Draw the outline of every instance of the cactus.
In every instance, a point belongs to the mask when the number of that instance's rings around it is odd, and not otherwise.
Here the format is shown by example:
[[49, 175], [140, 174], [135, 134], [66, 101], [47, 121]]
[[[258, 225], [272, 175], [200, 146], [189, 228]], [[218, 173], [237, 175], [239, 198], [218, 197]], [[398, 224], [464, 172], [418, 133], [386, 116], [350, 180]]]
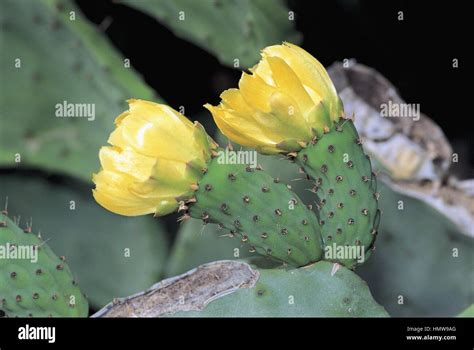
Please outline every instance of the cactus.
[[252, 288], [240, 288], [235, 292], [212, 301], [201, 311], [176, 312], [174, 316], [183, 317], [244, 317], [389, 317], [388, 313], [374, 300], [366, 283], [350, 270], [342, 266], [334, 273], [334, 264], [326, 261], [321, 261], [310, 266], [294, 270], [276, 269], [258, 269], [260, 275], [258, 280]]
[[21, 214], [20, 226], [24, 227], [25, 219], [33, 218], [33, 227], [42, 233], [42, 237], [54, 251], [67, 256], [67, 261], [76, 279], [80, 283], [81, 289], [87, 296], [91, 308], [97, 309], [114, 297], [127, 295], [142, 290], [163, 276], [169, 245], [164, 225], [153, 217], [127, 218], [118, 216], [104, 210], [88, 195], [90, 188], [77, 181], [68, 180], [58, 181], [57, 177], [46, 179], [39, 176], [28, 176], [17, 171], [7, 174], [0, 174], [0, 200], [2, 207], [6, 197], [8, 197], [8, 210], [11, 216]]
[[216, 56], [222, 64], [234, 67], [251, 67], [258, 59], [258, 49], [272, 43], [286, 40], [298, 42], [301, 36], [293, 27], [291, 19], [292, 14], [281, 0], [274, 1], [262, 0], [202, 0], [198, 2], [191, 0], [161, 0], [152, 2], [146, 1], [119, 0], [119, 2], [142, 11], [165, 25], [179, 37], [192, 42]]
[[202, 264], [218, 260], [223, 260], [240, 259], [256, 255], [248, 251], [248, 245], [233, 237], [217, 225], [212, 223], [204, 224], [201, 219], [194, 219], [192, 218], [181, 223], [179, 229], [168, 258], [168, 262], [166, 266], [166, 277], [169, 277], [181, 274]]
[[295, 269], [273, 268], [269, 269], [257, 268], [241, 261], [215, 261], [198, 267], [183, 274], [161, 281], [145, 291], [128, 297], [114, 300], [92, 317], [157, 317], [161, 316], [192, 317], [347, 317], [388, 317], [387, 313], [373, 298], [368, 287], [356, 274], [340, 265], [322, 261], [303, 268]]
[[48, 316], [73, 317], [84, 317], [88, 315], [88, 304], [63, 257], [57, 257], [45, 242], [38, 236], [31, 232], [31, 226], [22, 231], [3, 211], [0, 215], [0, 248], [3, 256], [0, 256], [0, 309], [9, 317], [44, 317]]
[[[301, 165], [303, 170], [316, 181], [312, 190], [318, 197], [317, 207], [319, 211], [319, 219], [324, 246], [336, 250], [340, 247], [351, 246], [363, 246], [365, 260], [370, 256], [377, 232], [380, 219], [380, 213], [377, 202], [379, 198], [375, 174], [372, 170], [369, 158], [362, 152], [362, 143], [351, 120], [343, 119], [320, 139], [315, 138], [313, 142], [297, 154], [296, 161]], [[337, 261], [349, 267], [354, 267], [357, 263], [356, 259], [335, 259], [328, 259]]]
[[285, 43], [264, 48], [260, 62], [250, 70], [252, 74], [242, 73], [238, 89], [228, 89], [221, 94], [221, 102], [218, 106], [206, 105], [222, 133], [241, 145], [251, 147], [264, 154], [283, 154], [301, 164], [301, 170], [315, 181], [313, 191], [318, 197], [319, 222], [326, 259], [339, 262], [351, 268], [363, 263], [371, 254], [380, 217], [377, 205], [376, 181], [368, 158], [360, 147], [362, 143], [352, 122], [345, 118], [342, 103], [326, 70], [313, 56], [294, 44]]
[[215, 158], [208, 165], [207, 171], [199, 183], [199, 188], [195, 194], [196, 202], [191, 204], [189, 208], [189, 214], [195, 218], [200, 218], [205, 222], [214, 222], [230, 230], [230, 235], [238, 235], [242, 242], [249, 244], [251, 252], [256, 252], [262, 255], [270, 256], [277, 260], [300, 266], [320, 260], [322, 252], [316, 217], [301, 201], [298, 196], [281, 183], [262, 170], [243, 165], [219, 164], [219, 158]]
[[[132, 67], [126, 67], [123, 59], [105, 37], [83, 17], [73, 1], [64, 0], [16, 1], [8, 0], [0, 3], [0, 34], [3, 47], [8, 47], [0, 56], [0, 75], [4, 81], [10, 81], [10, 89], [2, 89], [0, 96], [0, 123], [6, 131], [0, 139], [0, 163], [4, 166], [16, 167], [20, 166], [35, 167], [75, 176], [89, 182], [91, 172], [97, 167], [96, 150], [107, 136], [112, 123], [111, 116], [122, 108], [122, 101], [132, 95], [137, 97], [158, 99], [155, 93], [145, 84]], [[56, 116], [56, 105], [64, 103], [94, 106], [95, 115], [90, 119], [78, 116], [73, 118]], [[70, 21], [71, 11], [75, 19]]]
[[229, 235], [238, 235], [244, 243], [249, 243], [251, 251], [297, 266], [301, 266], [320, 260], [322, 252], [316, 217], [301, 201], [296, 194], [257, 166], [246, 165], [244, 160], [230, 149], [223, 150], [213, 141], [198, 122], [192, 123], [182, 114], [168, 106], [147, 101], [130, 99], [129, 109], [116, 118], [116, 128], [107, 141], [112, 145], [102, 147], [99, 153], [102, 169], [92, 177], [96, 187], [93, 191], [94, 198], [106, 209], [122, 215], [135, 216], [153, 213], [159, 217], [176, 211], [185, 213], [181, 220], [191, 217], [202, 219], [204, 223], [213, 222], [230, 231]]

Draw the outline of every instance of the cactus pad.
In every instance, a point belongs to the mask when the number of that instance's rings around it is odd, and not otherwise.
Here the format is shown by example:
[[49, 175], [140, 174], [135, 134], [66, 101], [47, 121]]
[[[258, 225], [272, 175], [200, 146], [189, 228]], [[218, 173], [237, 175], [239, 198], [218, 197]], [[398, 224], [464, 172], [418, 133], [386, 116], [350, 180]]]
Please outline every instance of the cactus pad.
[[[30, 228], [23, 230], [16, 225], [12, 220], [2, 213], [0, 217], [0, 247], [1, 251], [0, 258], [0, 308], [8, 317], [86, 317], [88, 313], [88, 304], [74, 279], [72, 274], [63, 257], [57, 257], [44, 241], [32, 232]], [[37, 254], [32, 253], [33, 249]]]
[[190, 206], [189, 213], [192, 217], [219, 224], [221, 228], [229, 230], [229, 234], [237, 237], [244, 243], [248, 244], [250, 252], [255, 252], [297, 266], [301, 266], [320, 260], [322, 253], [320, 235], [316, 215], [301, 202], [298, 196], [277, 180], [261, 170], [239, 165], [220, 164], [215, 157], [210, 163], [207, 172], [201, 180], [196, 195], [196, 202]]
[[[349, 267], [353, 267], [358, 264], [363, 263], [360, 258], [367, 259], [371, 253], [377, 232], [380, 215], [378, 208], [378, 197], [376, 177], [372, 170], [370, 161], [362, 149], [362, 143], [351, 119], [342, 119], [329, 132], [323, 135], [320, 139], [316, 139], [297, 155], [297, 161], [314, 181], [314, 186], [312, 190], [317, 196], [317, 208], [319, 212], [319, 222], [325, 249], [331, 247], [333, 257], [329, 259], [325, 252], [325, 259], [339, 262]], [[350, 251], [344, 247], [356, 248], [352, 251], [356, 253], [359, 246], [364, 250], [363, 256], [349, 256]], [[344, 259], [336, 257], [338, 251], [343, 252]]]

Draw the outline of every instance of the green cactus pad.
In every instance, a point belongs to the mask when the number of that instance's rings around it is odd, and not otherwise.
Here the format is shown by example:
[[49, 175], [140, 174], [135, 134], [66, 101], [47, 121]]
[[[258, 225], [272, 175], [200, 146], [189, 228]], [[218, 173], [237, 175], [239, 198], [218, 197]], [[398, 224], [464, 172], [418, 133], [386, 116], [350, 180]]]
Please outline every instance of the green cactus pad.
[[326, 261], [321, 261], [307, 267], [289, 270], [281, 269], [259, 269], [259, 279], [251, 288], [241, 288], [234, 292], [212, 301], [200, 311], [183, 311], [175, 313], [173, 317], [229, 317], [230, 314], [234, 317], [389, 317], [385, 309], [374, 300], [366, 283], [352, 271], [341, 266], [335, 271], [334, 264]]
[[210, 162], [206, 173], [199, 183], [199, 188], [195, 193], [197, 201], [190, 206], [189, 213], [192, 217], [219, 224], [223, 233], [237, 237], [249, 246], [249, 250], [296, 266], [301, 266], [320, 260], [322, 254], [320, 233], [316, 217], [288, 187], [261, 170], [234, 164], [220, 164], [217, 157]]
[[370, 160], [363, 150], [362, 143], [351, 119], [342, 119], [329, 132], [323, 135], [320, 139], [316, 139], [297, 155], [296, 161], [314, 181], [313, 191], [317, 196], [316, 202], [319, 213], [319, 222], [325, 249], [325, 259], [339, 262], [350, 268], [362, 263], [370, 256], [374, 243], [381, 214], [378, 208], [378, 197], [376, 177], [372, 170]]
[[[10, 317], [86, 317], [88, 313], [88, 304], [74, 279], [72, 274], [63, 257], [57, 257], [44, 241], [28, 229], [22, 230], [12, 220], [2, 213], [0, 217], [0, 310]], [[32, 253], [33, 248], [36, 253]]]

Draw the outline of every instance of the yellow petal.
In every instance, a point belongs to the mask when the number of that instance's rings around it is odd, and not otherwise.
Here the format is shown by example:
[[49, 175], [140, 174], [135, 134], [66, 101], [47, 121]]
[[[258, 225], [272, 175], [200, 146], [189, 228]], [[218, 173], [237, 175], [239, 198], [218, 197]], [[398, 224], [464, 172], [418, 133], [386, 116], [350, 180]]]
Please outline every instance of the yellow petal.
[[103, 169], [113, 171], [125, 173], [133, 177], [137, 180], [144, 181], [149, 178], [156, 162], [155, 158], [145, 156], [138, 153], [129, 148], [122, 150], [116, 147], [102, 147], [99, 153], [100, 161]]
[[271, 154], [280, 152], [276, 148], [277, 141], [271, 139], [266, 136], [261, 129], [259, 129], [256, 123], [253, 123], [234, 116], [230, 112], [219, 107], [215, 107], [208, 104], [205, 106], [212, 114], [215, 121], [222, 133], [230, 139], [240, 144], [241, 145], [254, 148], [267, 146]]
[[275, 88], [265, 83], [265, 81], [256, 75], [250, 75], [244, 72], [239, 82], [239, 86], [242, 96], [247, 103], [253, 107], [259, 109], [264, 112], [270, 112], [269, 99], [272, 93], [276, 91]]
[[156, 202], [144, 200], [134, 195], [128, 191], [129, 186], [133, 183], [133, 178], [125, 174], [121, 174], [109, 171], [103, 170], [93, 176], [93, 181], [97, 187], [93, 190], [93, 194], [96, 201], [105, 208], [117, 214], [129, 216], [141, 215], [154, 213], [156, 206]]
[[283, 59], [288, 64], [298, 77], [308, 91], [311, 90], [310, 94], [317, 104], [323, 97], [327, 98], [332, 93], [333, 85], [328, 76], [323, 66], [313, 57], [308, 53], [302, 49], [286, 42], [284, 45], [277, 45], [268, 47], [263, 50], [265, 57], [278, 57]]
[[299, 107], [303, 114], [307, 114], [312, 109], [315, 104], [304, 88], [299, 78], [283, 59], [276, 57], [267, 57], [265, 60], [267, 61], [272, 71], [274, 80], [279, 91], [281, 91], [285, 94], [292, 97]]
[[[179, 160], [184, 162], [196, 156], [198, 152], [194, 147], [192, 122], [191, 124], [188, 120], [186, 124], [181, 123], [181, 117], [169, 107], [159, 107], [151, 109], [151, 107], [140, 105], [140, 108], [133, 107], [130, 114], [124, 118], [110, 136], [109, 143], [123, 149], [131, 146], [135, 151], [149, 157], [162, 157], [170, 159]], [[188, 122], [192, 127], [187, 126]]]

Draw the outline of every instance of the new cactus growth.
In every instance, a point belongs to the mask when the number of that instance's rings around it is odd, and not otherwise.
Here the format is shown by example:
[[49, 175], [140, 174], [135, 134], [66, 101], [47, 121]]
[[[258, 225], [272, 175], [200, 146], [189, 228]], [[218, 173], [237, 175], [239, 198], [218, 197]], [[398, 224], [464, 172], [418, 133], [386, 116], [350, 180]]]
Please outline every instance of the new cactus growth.
[[247, 243], [250, 252], [255, 252], [297, 266], [301, 266], [320, 260], [322, 253], [320, 235], [318, 231], [317, 219], [313, 212], [304, 205], [296, 194], [291, 191], [284, 185], [259, 168], [255, 169], [241, 165], [223, 165], [215, 159], [210, 162], [206, 173], [199, 183], [199, 188], [195, 194], [196, 202], [189, 205], [189, 214], [195, 218], [200, 218], [205, 222], [214, 222], [230, 230], [229, 235], [238, 237], [243, 243]]
[[229, 164], [219, 161], [219, 152], [223, 152], [198, 123], [192, 123], [181, 114], [167, 106], [139, 100], [130, 100], [130, 110], [120, 115], [116, 120], [117, 127], [108, 140], [114, 147], [103, 147], [99, 153], [103, 169], [93, 178], [96, 185], [94, 196], [99, 203], [110, 210], [123, 215], [137, 215], [153, 213], [157, 216], [165, 215], [177, 210], [184, 213], [182, 220], [189, 216], [208, 222], [217, 223], [228, 230], [228, 235], [237, 237], [248, 246], [249, 250], [295, 266], [301, 266], [320, 260], [322, 255], [321, 237], [315, 214], [303, 204], [296, 194], [258, 167], [253, 168], [245, 164]]
[[[346, 266], [353, 267], [357, 262], [361, 263], [370, 256], [376, 236], [380, 218], [380, 213], [377, 203], [378, 199], [377, 184], [369, 159], [362, 150], [362, 145], [352, 121], [348, 119], [341, 119], [332, 129], [319, 140], [315, 138], [306, 148], [298, 152], [295, 160], [314, 181], [313, 191], [317, 197], [316, 203], [319, 214], [319, 222], [326, 252], [326, 259], [340, 262]], [[344, 253], [344, 247], [361, 247], [364, 251], [354, 250], [356, 256], [351, 256], [345, 259], [337, 257], [339, 251]], [[359, 254], [359, 259], [355, 258]]]
[[221, 93], [222, 103], [216, 107], [207, 105], [221, 131], [232, 140], [243, 145], [252, 147], [265, 154], [283, 154], [299, 163], [303, 170], [314, 182], [313, 192], [317, 194], [317, 206], [326, 259], [339, 262], [349, 267], [363, 262], [372, 249], [380, 215], [377, 206], [376, 178], [371, 169], [370, 161], [363, 152], [360, 140], [352, 122], [345, 118], [341, 101], [324, 67], [309, 53], [294, 45], [287, 43], [265, 48], [262, 53], [262, 60], [251, 70], [252, 74], [243, 73], [238, 89], [230, 89]]
[[45, 242], [31, 231], [31, 226], [24, 230], [20, 229], [3, 211], [0, 215], [0, 309], [9, 317], [86, 317], [88, 313], [88, 304], [63, 257], [57, 257]]

